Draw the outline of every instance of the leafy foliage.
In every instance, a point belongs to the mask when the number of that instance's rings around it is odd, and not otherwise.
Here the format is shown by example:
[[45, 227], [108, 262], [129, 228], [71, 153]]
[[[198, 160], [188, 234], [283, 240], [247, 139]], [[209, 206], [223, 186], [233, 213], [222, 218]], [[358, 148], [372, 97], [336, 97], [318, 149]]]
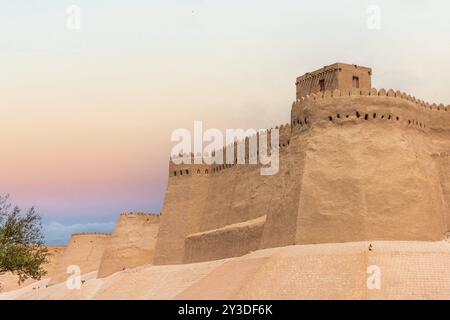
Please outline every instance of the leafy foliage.
[[12, 208], [8, 201], [8, 196], [0, 196], [0, 274], [7, 272], [11, 272], [17, 275], [19, 283], [23, 282], [28, 278], [32, 278], [38, 280], [47, 273], [42, 266], [47, 262], [47, 249], [44, 244], [43, 239], [42, 226], [40, 217], [33, 207], [23, 214], [17, 206]]

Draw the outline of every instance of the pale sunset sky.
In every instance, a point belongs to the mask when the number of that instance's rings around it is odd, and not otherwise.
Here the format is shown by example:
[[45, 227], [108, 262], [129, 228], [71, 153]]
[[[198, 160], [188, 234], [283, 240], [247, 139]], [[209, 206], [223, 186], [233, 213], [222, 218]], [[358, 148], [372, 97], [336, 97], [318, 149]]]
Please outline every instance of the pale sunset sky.
[[[401, 90], [431, 102], [450, 104], [450, 1], [391, 1], [293, 1], [230, 1], [46, 0], [0, 0], [0, 151], [0, 194], [10, 194], [10, 200], [24, 209], [34, 205], [43, 218], [46, 239], [49, 244], [66, 244], [72, 232], [89, 231], [111, 232], [120, 213], [126, 211], [160, 212], [167, 183], [169, 153], [174, 143], [170, 141], [171, 132], [178, 128], [193, 129], [193, 120], [202, 120], [205, 128], [265, 128], [288, 122], [291, 104], [295, 97], [295, 77], [335, 62], [353, 63], [373, 68], [373, 86]], [[81, 10], [79, 31], [67, 27], [67, 7], [76, 4]], [[368, 8], [373, 4], [380, 9], [380, 29], [367, 28]]]

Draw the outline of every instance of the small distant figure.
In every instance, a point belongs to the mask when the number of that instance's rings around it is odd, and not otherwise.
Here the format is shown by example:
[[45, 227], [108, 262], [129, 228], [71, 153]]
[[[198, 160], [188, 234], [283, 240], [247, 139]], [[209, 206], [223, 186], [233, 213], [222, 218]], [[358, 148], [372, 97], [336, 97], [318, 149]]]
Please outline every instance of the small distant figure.
[[369, 244], [369, 251], [372, 251], [373, 247], [372, 244]]

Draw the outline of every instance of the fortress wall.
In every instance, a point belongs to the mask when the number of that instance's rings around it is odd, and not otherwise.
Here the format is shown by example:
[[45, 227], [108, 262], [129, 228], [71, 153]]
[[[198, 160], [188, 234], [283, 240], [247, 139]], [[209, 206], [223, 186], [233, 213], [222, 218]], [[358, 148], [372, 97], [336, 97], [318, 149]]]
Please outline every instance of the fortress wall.
[[97, 277], [102, 278], [119, 271], [129, 268], [133, 268], [141, 265], [152, 264], [158, 231], [160, 216], [155, 214], [133, 213], [127, 213], [121, 215], [114, 231], [102, 257]]
[[[226, 257], [233, 252], [233, 256], [247, 252], [253, 248], [253, 241], [249, 248], [242, 245], [242, 233], [253, 231], [247, 228], [238, 232], [229, 232], [225, 235], [222, 231], [230, 226], [245, 224], [250, 224], [255, 220], [267, 217], [270, 222], [262, 225], [260, 231], [251, 234], [260, 236], [258, 247], [265, 246], [286, 245], [295, 243], [295, 231], [298, 208], [298, 190], [300, 186], [301, 164], [303, 158], [298, 156], [298, 149], [291, 152], [293, 156], [288, 156], [290, 153], [291, 125], [281, 125], [280, 130], [280, 138], [279, 149], [280, 155], [279, 172], [275, 175], [261, 176], [261, 165], [222, 165], [216, 166], [210, 179], [207, 203], [202, 221], [201, 234], [191, 235], [186, 240], [186, 246], [190, 251], [185, 253], [187, 261], [199, 261], [213, 257]], [[220, 242], [225, 237], [227, 241], [228, 251], [224, 251], [223, 247], [219, 245], [211, 246], [211, 243]], [[292, 175], [299, 179], [291, 179]], [[246, 147], [248, 155], [248, 140]], [[192, 254], [192, 250], [199, 253]]]
[[446, 153], [442, 152], [443, 153], [437, 153], [433, 154], [433, 158], [438, 168], [439, 172], [443, 198], [445, 203], [446, 222], [447, 230], [447, 238], [450, 233], [450, 152]]
[[272, 180], [270, 176], [261, 176], [260, 171], [260, 166], [256, 165], [243, 166], [238, 167], [236, 171], [236, 179], [229, 207], [226, 213], [227, 218], [226, 225], [229, 225], [246, 221], [258, 218], [267, 214], [271, 196], [270, 192], [277, 192], [271, 188], [272, 184], [271, 183]]
[[190, 196], [191, 202], [188, 214], [186, 234], [190, 234], [195, 233], [200, 231], [201, 224], [207, 202], [208, 192], [209, 188], [209, 184], [211, 172], [211, 166], [203, 164], [196, 164], [192, 166], [193, 172], [191, 184], [191, 194]]
[[430, 131], [433, 144], [433, 152], [432, 156], [439, 171], [441, 185], [443, 198], [446, 205], [445, 209], [447, 222], [447, 230], [450, 231], [450, 106], [445, 107], [442, 105], [431, 105], [427, 104], [425, 109], [433, 111], [426, 112], [430, 115]]
[[265, 216], [237, 224], [233, 224], [220, 229], [212, 230], [205, 232], [189, 235], [186, 239], [185, 263], [200, 262], [200, 261], [217, 260], [232, 257], [240, 256], [259, 249], [261, 238], [266, 217]]
[[450, 231], [450, 155], [450, 106], [446, 106], [433, 104], [426, 104], [422, 103], [423, 106], [427, 111], [430, 116], [430, 129], [434, 152], [432, 156], [439, 171], [442, 191], [443, 196], [446, 206], [445, 210], [447, 223], [447, 230]]
[[[194, 173], [190, 179], [179, 175], [170, 179], [163, 212], [158, 251], [168, 255], [170, 263], [180, 263], [184, 260], [198, 261], [224, 255], [222, 247], [213, 248], [209, 245], [225, 237], [229, 243], [231, 252], [240, 252], [238, 232], [223, 233], [229, 226], [246, 223], [265, 216], [259, 247], [264, 248], [302, 243], [353, 241], [372, 239], [430, 240], [440, 239], [447, 228], [446, 205], [446, 165], [431, 161], [431, 154], [448, 148], [449, 112], [443, 106], [431, 105], [398, 91], [352, 89], [344, 92], [337, 90], [304, 97], [294, 102], [291, 113], [291, 124], [280, 126], [280, 172], [274, 176], [261, 176], [260, 165], [223, 164], [211, 166], [207, 175], [192, 169]], [[179, 219], [184, 211], [187, 218]], [[193, 248], [201, 253], [192, 254]]]
[[216, 229], [226, 226], [228, 223], [228, 216], [230, 213], [231, 203], [235, 187], [237, 184], [238, 176], [244, 174], [246, 170], [237, 165], [224, 165], [216, 165], [210, 178], [207, 196], [203, 214], [202, 217], [199, 231], [204, 231]]
[[267, 214], [267, 208], [270, 197], [268, 190], [270, 186], [270, 177], [262, 177], [260, 174], [260, 167], [257, 165], [240, 165], [236, 171], [236, 180], [228, 212], [226, 213], [227, 217], [226, 225], [228, 225], [248, 221], [263, 216]]
[[297, 113], [302, 112], [310, 116], [313, 125], [308, 137], [297, 227], [297, 243], [313, 243], [369, 240], [435, 240], [442, 239], [445, 229], [444, 207], [438, 170], [431, 159], [433, 148], [429, 126], [432, 121], [432, 116], [416, 103], [400, 96], [391, 90], [387, 92], [381, 89], [379, 93], [343, 93], [337, 92], [332, 99], [330, 92], [298, 101], [293, 108], [293, 123]]
[[[261, 166], [257, 164], [226, 164], [222, 165], [215, 165], [210, 180], [208, 193], [207, 204], [201, 226], [201, 231], [205, 231], [224, 227], [224, 226], [249, 220], [265, 215], [267, 212], [267, 200], [270, 195], [270, 190], [266, 190], [265, 185], [270, 184], [269, 177], [262, 176], [260, 170]], [[248, 163], [249, 157], [256, 157], [256, 153], [250, 155], [248, 138], [245, 143], [246, 157], [245, 161]], [[280, 131], [290, 132], [289, 126], [284, 126]], [[288, 135], [283, 133], [284, 140], [283, 144], [287, 143], [288, 139]]]
[[73, 234], [69, 243], [62, 256], [55, 266], [54, 272], [49, 283], [51, 285], [65, 281], [70, 276], [67, 273], [67, 268], [72, 265], [79, 266], [82, 275], [93, 271], [98, 270], [102, 256], [111, 239], [111, 234], [80, 233], [78, 234]]
[[[270, 201], [270, 196], [271, 176], [262, 176], [260, 171], [261, 167], [259, 164], [248, 164], [246, 165], [238, 165], [236, 171], [236, 178], [229, 209], [226, 213], [227, 217], [226, 225], [230, 225], [252, 220], [267, 215], [268, 205]], [[255, 160], [256, 163], [258, 151], [250, 150], [248, 140], [246, 146], [246, 160], [247, 162]]]
[[280, 143], [279, 147], [283, 149], [281, 150], [284, 150], [284, 148], [289, 146], [290, 142], [291, 135], [292, 133], [290, 124], [284, 124], [279, 127], [279, 137]]
[[[259, 165], [229, 165], [218, 165], [210, 178], [208, 191], [201, 223], [200, 233], [188, 236], [186, 240], [186, 249], [185, 262], [202, 261], [245, 254], [259, 247], [262, 231], [263, 221], [255, 226], [251, 223], [256, 219], [260, 219], [267, 214], [272, 192], [271, 177], [261, 177]], [[243, 228], [230, 228], [228, 227], [244, 224]]]
[[[231, 224], [242, 222], [263, 216], [267, 213], [267, 203], [269, 195], [263, 190], [267, 184], [267, 177], [265, 180], [260, 173], [260, 166], [256, 164], [245, 165], [237, 163], [213, 165], [213, 173], [210, 178], [208, 196], [206, 200], [207, 204], [205, 208], [200, 230], [205, 231], [221, 228]], [[245, 139], [245, 161], [248, 163], [250, 158], [256, 157], [257, 151], [250, 155], [249, 148], [249, 140]], [[235, 147], [235, 162], [237, 158], [237, 150]]]
[[[182, 263], [184, 255], [184, 242], [187, 234], [188, 222], [188, 212], [190, 212], [191, 200], [191, 194], [192, 172], [189, 165], [176, 165], [170, 162], [169, 169], [169, 179], [163, 206], [155, 252], [154, 263], [159, 265], [166, 264], [177, 264]], [[184, 173], [180, 176], [180, 169]]]
[[[270, 176], [261, 176], [261, 165], [251, 165], [229, 164], [225, 163], [211, 166], [210, 174], [206, 175], [199, 174], [191, 165], [192, 176], [189, 182], [190, 195], [189, 199], [190, 203], [187, 207], [189, 218], [187, 218], [182, 232], [175, 230], [171, 233], [179, 232], [177, 236], [188, 235], [221, 229], [231, 225], [248, 222], [266, 216], [271, 209], [279, 211], [280, 203], [276, 202], [272, 203], [272, 198], [281, 199], [277, 194], [282, 191], [286, 181], [276, 183], [280, 175]], [[286, 153], [289, 147], [291, 131], [290, 124], [280, 126], [280, 154]], [[197, 251], [201, 252], [209, 251], [207, 242], [191, 240], [189, 244], [194, 243]], [[246, 252], [239, 243], [239, 237], [232, 242], [236, 248], [229, 248], [234, 252]], [[249, 153], [249, 142], [246, 138], [246, 161], [248, 162], [250, 156], [257, 156]], [[215, 236], [223, 237], [222, 233], [209, 234], [208, 239]], [[217, 247], [216, 253], [210, 251], [209, 255], [220, 254], [221, 247]], [[234, 235], [240, 237], [240, 233], [228, 233], [227, 239]], [[171, 179], [184, 179], [179, 175], [171, 175]], [[202, 259], [198, 257], [192, 258], [189, 254], [185, 254], [186, 259]], [[292, 245], [295, 232], [291, 232], [290, 243]], [[289, 226], [295, 226], [295, 219], [289, 221]], [[163, 211], [162, 221], [168, 216]], [[288, 233], [281, 233], [278, 237], [287, 236]], [[176, 169], [172, 167], [172, 171], [178, 170], [181, 165]], [[207, 246], [202, 249], [202, 245]], [[172, 185], [170, 181], [170, 189]]]
[[266, 221], [261, 242], [261, 248], [269, 248], [273, 247], [291, 245], [295, 243], [296, 235], [296, 225], [303, 172], [304, 168], [306, 143], [305, 134], [307, 134], [307, 124], [302, 127], [302, 131], [298, 130], [294, 130], [290, 138], [289, 146], [285, 149], [281, 148], [278, 174], [270, 177], [270, 185], [266, 195], [270, 197], [270, 203], [268, 208]]
[[[249, 216], [247, 210], [244, 215], [238, 215], [230, 216], [233, 212], [231, 205], [238, 179], [242, 175], [247, 176], [257, 169], [246, 166], [227, 164], [210, 166], [202, 165], [191, 165], [187, 166], [171, 164], [169, 183], [163, 209], [155, 257], [155, 264], [169, 264], [182, 263], [185, 255], [185, 238], [190, 234], [222, 228], [230, 224], [247, 220]], [[190, 175], [180, 175], [179, 170], [184, 167], [189, 168], [180, 170], [190, 170]], [[184, 212], [186, 217], [181, 217]], [[248, 203], [244, 204], [248, 208]], [[259, 213], [258, 217], [263, 214]]]

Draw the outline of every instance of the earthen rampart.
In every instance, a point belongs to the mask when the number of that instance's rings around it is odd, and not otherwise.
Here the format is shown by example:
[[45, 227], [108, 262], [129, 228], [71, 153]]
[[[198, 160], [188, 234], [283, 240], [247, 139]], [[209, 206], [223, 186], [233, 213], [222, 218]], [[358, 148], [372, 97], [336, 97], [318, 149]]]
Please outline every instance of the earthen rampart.
[[122, 213], [116, 227], [107, 246], [102, 256], [99, 266], [98, 277], [101, 278], [122, 270], [139, 266], [153, 263], [154, 250], [158, 233], [160, 217], [158, 214], [149, 213]]
[[51, 285], [64, 281], [71, 275], [67, 273], [69, 266], [74, 266], [78, 268], [81, 274], [85, 274], [93, 271], [98, 270], [103, 253], [111, 238], [111, 234], [105, 233], [77, 233], [72, 235], [71, 239], [68, 245], [60, 259], [58, 259], [54, 272], [49, 283]]

